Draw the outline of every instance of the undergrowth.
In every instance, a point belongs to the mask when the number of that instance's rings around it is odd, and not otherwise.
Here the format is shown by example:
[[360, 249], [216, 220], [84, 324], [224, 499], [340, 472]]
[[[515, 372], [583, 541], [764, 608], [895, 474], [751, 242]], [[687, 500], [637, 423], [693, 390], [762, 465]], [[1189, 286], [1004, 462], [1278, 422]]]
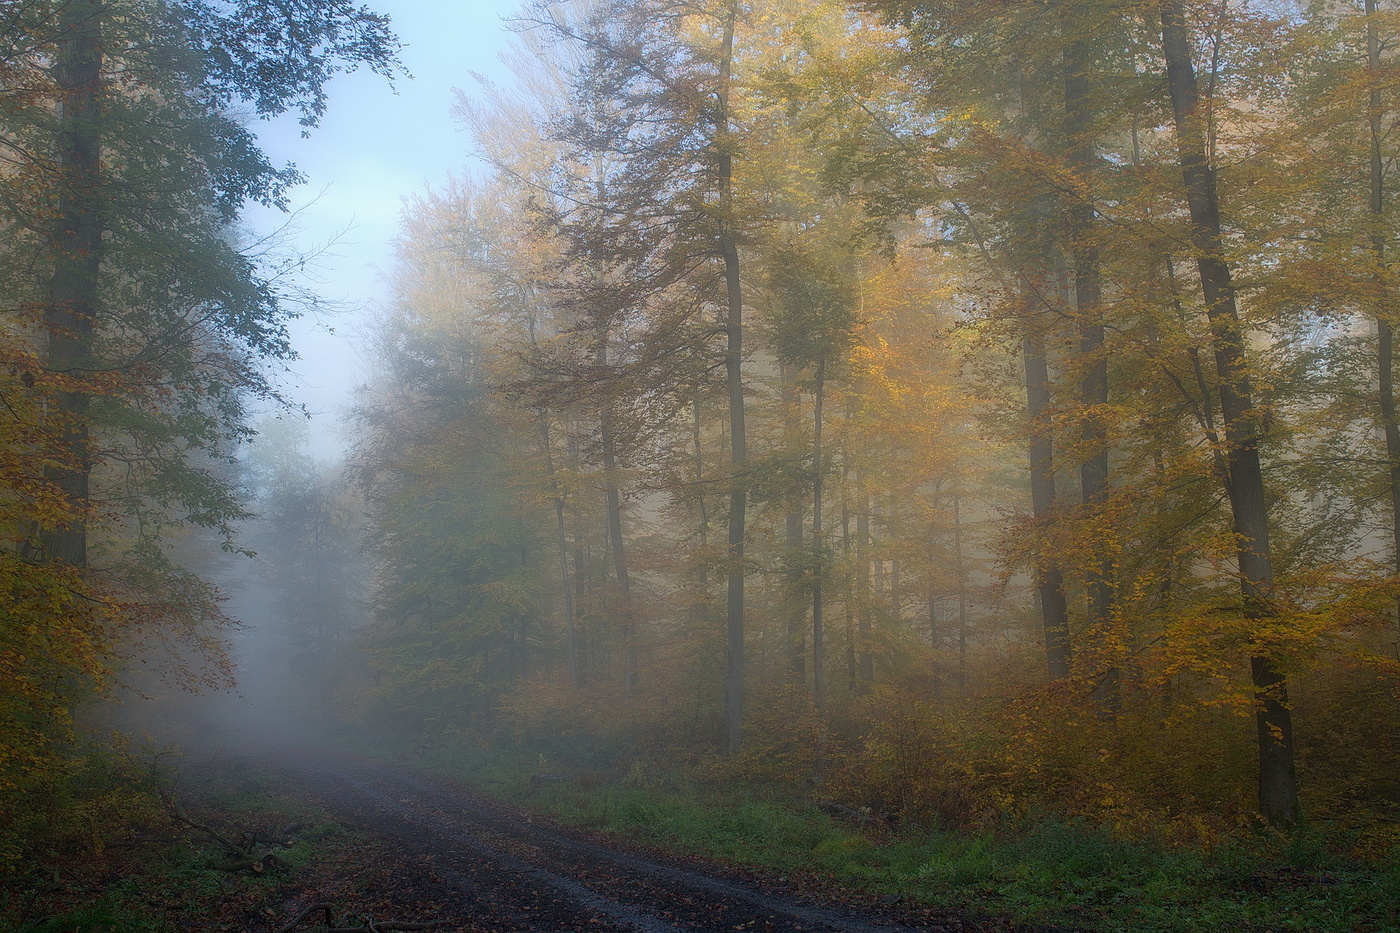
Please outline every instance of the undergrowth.
[[1400, 929], [1400, 866], [1391, 860], [1371, 864], [1338, 854], [1346, 848], [1308, 828], [1293, 836], [1239, 833], [1208, 850], [1119, 837], [1081, 823], [1044, 816], [1026, 818], [991, 831], [966, 833], [916, 825], [889, 825], [859, 811], [835, 819], [816, 805], [821, 794], [794, 785], [742, 785], [714, 780], [714, 770], [633, 765], [610, 774], [560, 768], [569, 781], [535, 787], [528, 778], [552, 766], [536, 754], [447, 744], [409, 756], [434, 773], [464, 781], [482, 792], [563, 822], [734, 864], [777, 873], [793, 882], [831, 879], [867, 892], [948, 909], [1084, 930], [1171, 933], [1224, 930], [1260, 933], [1368, 933]]
[[[0, 933], [171, 933], [175, 930], [210, 925], [210, 917], [222, 910], [254, 916], [278, 903], [285, 880], [303, 872], [324, 849], [342, 844], [343, 831], [286, 788], [278, 777], [236, 760], [224, 760], [182, 768], [178, 780], [170, 766], [112, 770], [101, 792], [128, 801], [122, 819], [113, 819], [102, 833], [85, 832], [56, 836], [26, 864], [0, 876]], [[290, 847], [270, 847], [281, 864], [260, 874], [226, 871], [231, 856], [201, 833], [173, 823], [163, 808], [157, 789], [172, 787], [188, 814], [230, 836], [248, 828], [277, 831], [294, 823], [302, 824]]]

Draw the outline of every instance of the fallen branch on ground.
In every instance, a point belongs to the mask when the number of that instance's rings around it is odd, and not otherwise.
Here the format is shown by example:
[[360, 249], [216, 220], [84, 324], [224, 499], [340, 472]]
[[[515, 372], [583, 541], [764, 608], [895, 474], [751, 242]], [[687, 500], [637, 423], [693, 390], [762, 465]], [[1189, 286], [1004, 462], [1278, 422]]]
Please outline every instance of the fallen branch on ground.
[[[258, 852], [256, 847], [260, 844], [271, 844], [286, 848], [292, 845], [290, 841], [270, 840], [257, 831], [245, 831], [238, 836], [245, 844], [240, 845], [232, 841], [210, 825], [194, 819], [188, 814], [169, 788], [159, 787], [158, 792], [172, 821], [202, 833], [223, 848], [235, 861], [219, 866], [221, 870], [232, 873], [247, 870], [259, 875], [267, 870], [285, 867], [286, 863], [271, 852]], [[290, 836], [291, 832], [303, 824], [295, 824], [288, 828], [286, 835]]]
[[239, 861], [217, 866], [220, 870], [231, 873], [247, 870], [251, 871], [255, 874], [260, 874], [266, 870], [272, 870], [285, 867], [285, 863], [274, 854], [269, 853], [257, 858], [246, 858]]
[[442, 920], [425, 922], [377, 921], [367, 918], [362, 926], [336, 926], [331, 906], [323, 903], [315, 903], [305, 908], [288, 923], [279, 929], [276, 933], [291, 933], [303, 923], [318, 913], [322, 915], [323, 920], [320, 926], [304, 928], [302, 933], [407, 933], [411, 931], [428, 930], [450, 925], [451, 921]]

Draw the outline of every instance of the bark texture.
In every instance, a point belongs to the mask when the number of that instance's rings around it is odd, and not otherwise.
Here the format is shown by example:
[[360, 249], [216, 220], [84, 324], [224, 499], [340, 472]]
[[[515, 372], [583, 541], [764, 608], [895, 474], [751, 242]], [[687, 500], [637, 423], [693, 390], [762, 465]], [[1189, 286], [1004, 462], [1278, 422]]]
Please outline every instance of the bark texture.
[[[1220, 204], [1214, 171], [1208, 160], [1199, 93], [1187, 29], [1180, 2], [1166, 2], [1161, 5], [1162, 45], [1178, 143], [1179, 160], [1192, 224], [1192, 238], [1211, 335], [1225, 437], [1228, 486], [1245, 618], [1263, 620], [1271, 616], [1272, 571], [1267, 508], [1259, 451], [1259, 417], [1252, 400], [1244, 331], [1239, 317], [1229, 264], [1223, 259]], [[1293, 730], [1285, 677], [1266, 652], [1258, 651], [1250, 662], [1257, 704], [1258, 766], [1258, 794], [1260, 814], [1275, 827], [1290, 828], [1297, 823], [1298, 809]]]

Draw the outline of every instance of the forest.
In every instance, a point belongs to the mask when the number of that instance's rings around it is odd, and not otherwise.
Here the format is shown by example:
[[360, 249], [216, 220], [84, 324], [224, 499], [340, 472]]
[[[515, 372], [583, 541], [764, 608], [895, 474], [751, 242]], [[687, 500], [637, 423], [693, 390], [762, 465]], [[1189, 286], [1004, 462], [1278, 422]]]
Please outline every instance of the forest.
[[[319, 461], [277, 375], [296, 352], [287, 324], [316, 303], [297, 276], [305, 259], [240, 225], [248, 204], [279, 205], [303, 178], [259, 148], [256, 118], [291, 112], [313, 133], [334, 75], [358, 68], [405, 79], [388, 18], [342, 0], [17, 0], [0, 10], [0, 293], [0, 867], [15, 870], [130, 800], [94, 779], [94, 760], [157, 730], [185, 742], [232, 724], [217, 700], [233, 687], [264, 702], [283, 739], [327, 746], [488, 749], [549, 777], [774, 789], [853, 814], [977, 835], [1054, 819], [1117, 838], [1194, 851], [1319, 833], [1329, 851], [1385, 863], [1400, 840], [1400, 442], [1393, 331], [1399, 322], [1400, 5], [1372, 0], [530, 0], [512, 18], [511, 85], [464, 76], [453, 114], [480, 166], [405, 197], [387, 304], [375, 312], [343, 461]], [[239, 612], [253, 605], [275, 645], [241, 635]]]

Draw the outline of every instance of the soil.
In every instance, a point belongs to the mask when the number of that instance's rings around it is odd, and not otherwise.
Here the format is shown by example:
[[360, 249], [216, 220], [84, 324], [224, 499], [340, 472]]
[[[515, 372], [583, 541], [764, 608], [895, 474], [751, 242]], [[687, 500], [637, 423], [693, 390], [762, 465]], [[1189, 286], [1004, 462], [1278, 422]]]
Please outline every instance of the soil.
[[313, 902], [336, 902], [343, 922], [448, 920], [441, 930], [486, 933], [578, 931], [656, 933], [679, 931], [750, 931], [768, 933], [989, 933], [993, 931], [1046, 932], [1052, 929], [979, 918], [839, 890], [818, 880], [768, 876], [647, 849], [564, 827], [475, 795], [467, 790], [386, 765], [345, 758], [293, 771], [306, 794], [370, 843], [335, 866], [322, 866], [304, 883], [285, 886], [279, 907], [245, 911], [230, 927], [274, 933]]

